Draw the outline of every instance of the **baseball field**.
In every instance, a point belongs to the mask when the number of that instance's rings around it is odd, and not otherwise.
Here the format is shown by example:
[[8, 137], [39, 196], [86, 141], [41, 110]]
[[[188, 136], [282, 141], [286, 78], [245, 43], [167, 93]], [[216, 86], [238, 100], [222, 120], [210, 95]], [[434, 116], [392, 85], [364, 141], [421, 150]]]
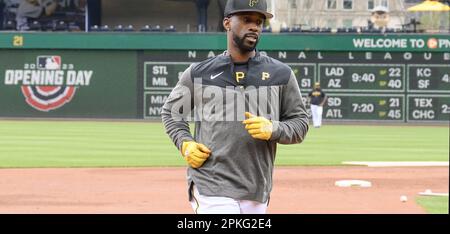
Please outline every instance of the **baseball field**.
[[[192, 213], [187, 199], [184, 161], [165, 133], [162, 124], [152, 122], [102, 121], [0, 120], [0, 213]], [[448, 213], [448, 196], [440, 197], [419, 196], [419, 192], [429, 189], [435, 192], [448, 194], [449, 172], [448, 166], [422, 167], [387, 167], [343, 166], [342, 161], [428, 161], [449, 162], [449, 126], [414, 126], [408, 125], [384, 126], [374, 125], [326, 125], [319, 129], [311, 128], [304, 143], [296, 145], [279, 145], [274, 176], [274, 187], [268, 213]], [[354, 187], [344, 188], [335, 186], [333, 182], [344, 179], [369, 180], [373, 185], [369, 188]], [[405, 203], [398, 200], [403, 194], [409, 198]]]

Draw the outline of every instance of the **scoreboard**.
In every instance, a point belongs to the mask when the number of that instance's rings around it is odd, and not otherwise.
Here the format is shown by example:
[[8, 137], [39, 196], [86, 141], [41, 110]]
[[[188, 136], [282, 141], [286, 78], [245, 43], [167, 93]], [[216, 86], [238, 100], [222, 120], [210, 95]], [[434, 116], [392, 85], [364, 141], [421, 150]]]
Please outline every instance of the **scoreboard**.
[[408, 112], [407, 121], [411, 122], [412, 121], [430, 120], [433, 121], [449, 121], [450, 109], [450, 95], [408, 95], [408, 102], [407, 107], [409, 111]]
[[330, 96], [327, 101], [327, 108], [324, 115], [325, 119], [332, 119], [337, 120], [341, 119], [346, 120], [359, 120], [363, 119], [370, 120], [380, 120], [403, 121], [405, 120], [405, 116], [403, 108], [404, 106], [404, 98], [402, 95], [394, 94], [390, 95], [380, 94], [336, 94]]
[[[0, 34], [0, 61], [7, 61], [0, 64], [0, 117], [32, 117], [113, 118], [160, 119], [162, 107], [184, 71], [192, 64], [219, 55], [226, 50], [226, 33], [65, 33], [35, 33], [5, 32]], [[324, 120], [345, 121], [419, 122], [450, 123], [450, 34], [361, 34], [267, 33], [262, 36], [258, 47], [259, 51], [290, 66], [295, 74], [308, 110], [309, 106], [307, 95], [318, 81], [328, 97], [323, 114]], [[60, 100], [57, 108], [49, 99], [56, 100], [50, 88], [68, 88], [74, 90], [73, 97]], [[53, 74], [66, 74], [64, 82], [48, 83], [47, 78], [54, 80]], [[48, 67], [40, 63], [42, 58], [48, 58], [55, 62]], [[46, 79], [38, 79], [28, 74], [42, 74]], [[33, 96], [23, 92], [27, 87], [37, 95]], [[76, 78], [77, 83], [69, 82]]]
[[[323, 114], [324, 120], [343, 121], [377, 121], [400, 122], [442, 122], [449, 121], [450, 113], [450, 53], [440, 52], [441, 53], [380, 52], [280, 51], [260, 51], [265, 54], [281, 61], [290, 66], [295, 74], [304, 99], [309, 107], [307, 95], [313, 87], [315, 82], [319, 82], [322, 88], [328, 97]], [[198, 62], [223, 52], [224, 51], [191, 51], [151, 52], [145, 53], [141, 58], [143, 68], [144, 118], [158, 118], [163, 104], [184, 70], [193, 62]]]
[[405, 66], [397, 64], [319, 64], [319, 75], [318, 80], [326, 86], [323, 87], [330, 91], [343, 92], [366, 92], [366, 90], [374, 91], [391, 92], [404, 91]]
[[409, 79], [408, 86], [408, 90], [412, 92], [425, 93], [436, 93], [434, 92], [450, 93], [450, 72], [449, 74], [450, 66], [450, 61], [445, 65], [410, 65], [408, 68]]

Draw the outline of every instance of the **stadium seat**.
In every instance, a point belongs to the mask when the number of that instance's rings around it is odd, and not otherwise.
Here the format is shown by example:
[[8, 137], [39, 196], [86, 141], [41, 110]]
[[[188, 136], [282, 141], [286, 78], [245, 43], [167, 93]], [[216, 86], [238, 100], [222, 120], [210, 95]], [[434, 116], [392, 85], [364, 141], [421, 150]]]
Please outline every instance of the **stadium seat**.
[[144, 26], [139, 30], [142, 32], [151, 32], [152, 28], [150, 25], [146, 25]]
[[8, 21], [4, 23], [4, 30], [16, 30], [16, 25], [15, 21], [9, 20]]
[[41, 30], [44, 31], [54, 31], [55, 27], [56, 27], [56, 23], [52, 21], [49, 21], [45, 22], [40, 22], [41, 24]]
[[69, 22], [65, 25], [67, 25], [67, 29], [68, 31], [72, 31], [77, 32], [82, 30], [80, 26], [79, 27], [79, 23], [75, 22]]
[[101, 32], [109, 32], [110, 30], [109, 26], [107, 25], [103, 25], [100, 29]]
[[33, 21], [29, 26], [29, 30], [34, 31], [41, 31], [42, 29], [42, 25], [37, 21]]
[[269, 26], [265, 27], [263, 27], [262, 32], [265, 33], [271, 33], [272, 31], [271, 27]]
[[382, 30], [373, 28], [368, 28], [366, 27], [362, 29], [362, 33], [371, 34], [381, 34], [382, 32]]
[[165, 32], [176, 32], [176, 27], [175, 29], [174, 25], [171, 25], [165, 29]]
[[362, 27], [364, 28], [361, 28], [361, 32], [364, 33], [369, 33], [370, 31], [370, 29], [366, 27]]
[[358, 31], [358, 29], [353, 27], [354, 28], [339, 28], [337, 29], [337, 33], [357, 33]]
[[331, 33], [332, 31], [332, 29], [330, 28], [320, 28], [319, 31], [321, 33]]
[[68, 25], [63, 21], [59, 21], [54, 28], [54, 31], [68, 31]]
[[161, 25], [157, 25], [150, 30], [153, 32], [161, 32], [162, 30], [160, 26]]
[[123, 26], [121, 25], [116, 25], [118, 26], [114, 27], [113, 31], [116, 32], [123, 32], [124, 30]]
[[347, 33], [348, 31], [348, 29], [346, 28], [338, 28], [337, 31], [337, 33]]
[[387, 28], [385, 32], [386, 33], [400, 33], [401, 31], [401, 30], [393, 28]]
[[301, 27], [299, 26], [294, 26], [291, 30], [292, 33], [298, 33], [302, 32]]
[[98, 26], [99, 25], [93, 25], [90, 29], [91, 32], [99, 32], [100, 30]]
[[310, 28], [309, 30], [305, 29], [302, 29], [302, 32], [305, 32], [318, 33], [320, 32], [320, 28], [316, 27], [312, 27], [314, 28]]
[[359, 33], [360, 31], [361, 30], [357, 27], [353, 27], [348, 29], [348, 33]]
[[380, 33], [383, 32], [379, 29], [373, 29], [369, 32], [372, 33]]
[[134, 29], [133, 25], [128, 25], [128, 26], [124, 28], [124, 32], [133, 32], [134, 30]]
[[281, 33], [289, 33], [290, 32], [290, 28], [288, 27], [281, 27], [280, 32]]

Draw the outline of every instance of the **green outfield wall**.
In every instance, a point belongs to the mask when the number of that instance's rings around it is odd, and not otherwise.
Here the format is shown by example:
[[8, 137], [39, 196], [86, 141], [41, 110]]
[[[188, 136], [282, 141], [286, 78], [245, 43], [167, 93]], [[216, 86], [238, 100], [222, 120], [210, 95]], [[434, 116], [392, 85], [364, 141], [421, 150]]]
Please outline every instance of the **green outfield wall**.
[[[162, 105], [181, 74], [191, 63], [203, 60], [221, 53], [226, 47], [225, 34], [131, 33], [0, 33], [0, 117], [37, 117], [106, 118], [159, 119]], [[262, 52], [288, 64], [296, 74], [303, 96], [310, 90], [315, 82], [319, 82], [330, 97], [324, 110], [324, 118], [328, 120], [343, 121], [433, 122], [448, 122], [450, 114], [450, 36], [415, 34], [390, 35], [312, 34], [264, 34], [258, 49]]]

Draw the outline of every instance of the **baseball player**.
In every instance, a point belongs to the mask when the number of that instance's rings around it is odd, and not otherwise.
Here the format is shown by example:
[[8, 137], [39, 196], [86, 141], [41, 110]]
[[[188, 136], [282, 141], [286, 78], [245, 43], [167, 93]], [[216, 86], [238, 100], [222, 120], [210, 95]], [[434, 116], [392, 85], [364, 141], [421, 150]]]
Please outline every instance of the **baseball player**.
[[327, 97], [325, 93], [321, 90], [319, 81], [318, 83], [317, 81], [314, 86], [314, 89], [310, 92], [309, 92], [308, 96], [310, 99], [311, 109], [311, 113], [313, 122], [313, 126], [316, 128], [320, 128], [322, 124], [322, 119], [323, 107], [327, 99]]
[[[308, 118], [298, 85], [294, 74], [288, 66], [274, 59], [260, 53], [255, 49], [260, 38], [263, 22], [273, 17], [267, 10], [266, 0], [228, 0], [225, 7], [223, 25], [227, 34], [227, 50], [222, 54], [199, 63], [192, 64], [184, 73], [164, 104], [162, 111], [162, 119], [168, 134], [189, 166], [187, 173], [189, 201], [195, 213], [202, 214], [212, 213], [217, 214], [225, 213], [236, 214], [261, 214], [266, 213], [272, 187], [272, 177], [277, 143], [286, 144], [293, 144], [302, 142], [308, 130]], [[187, 120], [194, 115], [195, 125], [194, 136], [191, 134]]]

